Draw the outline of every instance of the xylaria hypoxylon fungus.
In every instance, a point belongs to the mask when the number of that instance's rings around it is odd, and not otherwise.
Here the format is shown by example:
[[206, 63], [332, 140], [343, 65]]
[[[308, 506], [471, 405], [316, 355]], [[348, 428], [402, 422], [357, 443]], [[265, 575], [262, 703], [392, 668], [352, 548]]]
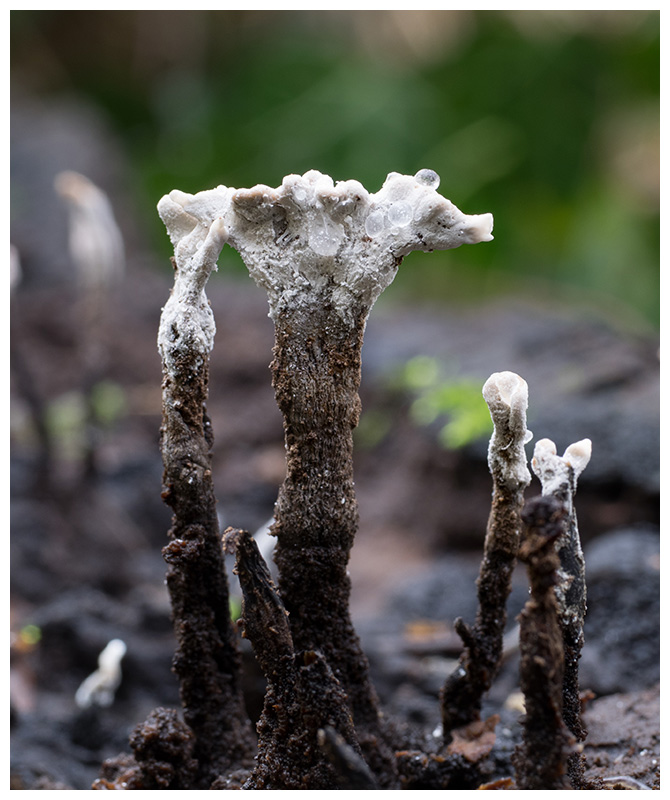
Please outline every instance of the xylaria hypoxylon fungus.
[[362, 749], [369, 762], [392, 775], [394, 758], [384, 741], [376, 696], [368, 680], [368, 665], [350, 620], [347, 565], [358, 523], [352, 464], [352, 432], [358, 421], [362, 337], [369, 311], [381, 292], [391, 283], [404, 256], [414, 250], [431, 251], [492, 240], [492, 214], [467, 216], [436, 191], [440, 178], [431, 170], [420, 170], [414, 177], [391, 172], [377, 194], [371, 194], [356, 180], [337, 182], [317, 171], [285, 177], [278, 188], [260, 185], [250, 189], [217, 188], [192, 195], [176, 190], [163, 197], [157, 206], [175, 248], [175, 286], [161, 317], [159, 344], [164, 370], [164, 415], [170, 412], [174, 380], [193, 379], [183, 373], [185, 362], [200, 370], [213, 344], [214, 318], [203, 289], [225, 241], [239, 252], [254, 280], [267, 291], [275, 332], [273, 383], [278, 404], [283, 415], [287, 458], [286, 479], [279, 491], [272, 533], [278, 537], [275, 558], [279, 572], [279, 592], [287, 610], [295, 651], [320, 651], [346, 693]]
[[524, 492], [531, 479], [524, 447], [533, 436], [527, 429], [528, 387], [526, 381], [514, 372], [506, 371], [492, 374], [483, 386], [482, 392], [489, 409], [494, 428], [488, 451], [488, 463], [493, 481], [493, 497], [487, 527], [483, 558], [477, 583], [478, 593], [478, 611], [474, 626], [470, 627], [459, 619], [455, 627], [463, 639], [465, 647], [457, 667], [447, 679], [441, 695], [443, 730], [446, 738], [450, 737], [450, 732], [479, 718], [483, 696], [490, 688], [502, 662], [503, 638], [506, 621], [506, 604], [511, 588], [511, 581], [519, 545]]
[[[562, 457], [558, 455], [554, 442], [548, 439], [541, 439], [536, 444], [532, 461], [533, 470], [542, 483], [542, 495], [554, 497], [563, 504], [568, 519], [566, 529], [556, 545], [560, 561], [556, 591], [564, 642], [566, 666], [564, 680], [563, 718], [577, 741], [584, 741], [587, 733], [581, 719], [581, 705], [578, 676], [578, 664], [584, 640], [583, 630], [586, 611], [586, 586], [585, 563], [578, 528], [574, 500], [578, 478], [589, 463], [592, 452], [591, 439], [584, 439], [568, 446]], [[579, 761], [581, 757], [575, 754], [572, 761]]]

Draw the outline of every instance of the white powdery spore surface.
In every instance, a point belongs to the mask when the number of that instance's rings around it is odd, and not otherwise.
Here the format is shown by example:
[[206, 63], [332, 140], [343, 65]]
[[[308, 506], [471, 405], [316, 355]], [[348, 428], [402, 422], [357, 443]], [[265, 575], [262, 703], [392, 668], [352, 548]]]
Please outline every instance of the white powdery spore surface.
[[178, 217], [172, 230], [179, 232], [171, 235], [175, 250], [175, 282], [169, 298], [161, 314], [158, 337], [158, 346], [167, 374], [173, 374], [177, 362], [185, 356], [200, 356], [200, 367], [213, 348], [215, 330], [214, 317], [205, 292], [205, 287], [212, 270], [216, 268], [216, 263], [226, 239], [226, 232], [222, 221], [218, 218], [205, 230], [197, 226], [189, 231], [184, 230], [183, 219]]
[[528, 402], [528, 386], [525, 380], [513, 372], [505, 371], [492, 374], [483, 386], [482, 394], [488, 406], [494, 426], [494, 432], [489, 444], [488, 461], [490, 470], [496, 479], [512, 487], [526, 487], [531, 479], [524, 447], [532, 438], [533, 434], [527, 430], [526, 421]]
[[287, 175], [276, 189], [261, 184], [250, 189], [235, 189], [223, 186], [191, 195], [175, 190], [161, 199], [158, 209], [175, 247], [177, 266], [203, 244], [214, 221], [221, 220], [229, 244], [238, 250], [255, 281], [267, 290], [272, 318], [283, 310], [323, 301], [324, 294], [343, 320], [350, 320], [355, 306], [368, 310], [395, 276], [400, 259], [413, 250], [432, 251], [492, 240], [493, 215], [466, 215], [436, 191], [440, 180], [433, 170], [421, 170], [413, 177], [390, 172], [380, 191], [372, 195], [356, 180], [336, 182], [314, 169], [302, 175]]
[[569, 445], [562, 457], [558, 455], [555, 443], [548, 439], [541, 439], [536, 444], [532, 461], [533, 470], [541, 482], [543, 495], [559, 495], [571, 498], [578, 478], [590, 461], [592, 450], [592, 444], [590, 439], [584, 439]]

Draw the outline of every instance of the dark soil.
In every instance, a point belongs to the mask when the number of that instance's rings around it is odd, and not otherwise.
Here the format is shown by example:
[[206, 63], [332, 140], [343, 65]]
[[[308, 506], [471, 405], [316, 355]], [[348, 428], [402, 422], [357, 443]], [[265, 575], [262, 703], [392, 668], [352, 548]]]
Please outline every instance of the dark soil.
[[[354, 470], [361, 521], [349, 568], [352, 585], [352, 618], [369, 660], [372, 680], [387, 715], [431, 735], [440, 726], [439, 691], [460, 653], [461, 644], [452, 627], [456, 616], [472, 623], [477, 611], [476, 584], [491, 493], [484, 440], [457, 452], [442, 449], [432, 428], [417, 428], [408, 417], [409, 398], [392, 389], [387, 376], [414, 354], [434, 355], [483, 383], [491, 372], [510, 369], [524, 376], [530, 387], [529, 425], [537, 438], [552, 437], [560, 450], [586, 435], [593, 440], [594, 458], [580, 479], [576, 502], [586, 559], [588, 607], [580, 677], [582, 692], [592, 693], [585, 710], [587, 777], [634, 779], [658, 787], [659, 741], [659, 462], [657, 341], [627, 335], [588, 315], [501, 303], [470, 310], [399, 309], [381, 304], [369, 321], [363, 353], [362, 414], [376, 412], [390, 423], [374, 443], [358, 440]], [[25, 274], [12, 299], [11, 608], [12, 788], [90, 788], [106, 758], [128, 751], [130, 733], [158, 707], [180, 708], [177, 681], [170, 669], [175, 648], [161, 547], [166, 545], [171, 513], [161, 500], [160, 417], [160, 364], [155, 344], [160, 310], [169, 292], [171, 273], [145, 254], [138, 231], [128, 223], [129, 261], [127, 279], [112, 298], [100, 331], [105, 347], [105, 378], [123, 391], [124, 410], [98, 434], [96, 475], [83, 475], [81, 431], [51, 422], [46, 443], [35, 421], [72, 401], [83, 380], [77, 345], [76, 293], [50, 241], [41, 241], [30, 222], [35, 185], [53, 229], [58, 215], [44, 188], [55, 170], [66, 167], [84, 170], [96, 162], [89, 154], [50, 147], [51, 164], [37, 144], [51, 113], [31, 111], [30, 136], [16, 152], [15, 169], [29, 200], [12, 233]], [[270, 381], [272, 330], [263, 293], [250, 283], [214, 277], [209, 293], [219, 329], [211, 365], [209, 413], [214, 431], [213, 474], [220, 523], [254, 531], [269, 520], [285, 470], [282, 424]], [[513, 775], [510, 757], [520, 735], [518, 637], [507, 637], [503, 669], [484, 701], [482, 719], [498, 714], [488, 768], [491, 780]], [[73, 700], [77, 687], [96, 667], [98, 654], [113, 637], [127, 643], [123, 679], [110, 708], [79, 710]], [[253, 720], [261, 714], [265, 685], [247, 642], [241, 639], [245, 676], [245, 702]], [[517, 568], [508, 609], [508, 634], [529, 592], [524, 570]], [[113, 195], [118, 185], [91, 172]], [[60, 130], [67, 130], [69, 112], [59, 112]], [[535, 479], [526, 496], [540, 493]]]

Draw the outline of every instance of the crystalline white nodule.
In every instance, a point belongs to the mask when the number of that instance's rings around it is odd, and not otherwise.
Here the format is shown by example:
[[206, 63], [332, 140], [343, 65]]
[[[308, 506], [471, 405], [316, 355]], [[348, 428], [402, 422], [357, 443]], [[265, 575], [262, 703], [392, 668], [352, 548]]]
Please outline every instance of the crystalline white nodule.
[[299, 203], [304, 203], [307, 199], [308, 195], [306, 190], [302, 187], [298, 186], [294, 188], [293, 195], [294, 199]]
[[387, 213], [388, 219], [392, 226], [406, 226], [411, 222], [413, 215], [413, 210], [409, 203], [403, 202], [396, 202], [390, 206]]
[[365, 224], [365, 230], [367, 235], [373, 238], [379, 235], [383, 230], [385, 226], [385, 214], [380, 210], [375, 210], [370, 213], [366, 219]]
[[309, 245], [316, 254], [323, 256], [332, 256], [336, 254], [344, 239], [344, 229], [342, 225], [334, 222], [324, 213], [314, 220], [311, 226], [309, 234]]

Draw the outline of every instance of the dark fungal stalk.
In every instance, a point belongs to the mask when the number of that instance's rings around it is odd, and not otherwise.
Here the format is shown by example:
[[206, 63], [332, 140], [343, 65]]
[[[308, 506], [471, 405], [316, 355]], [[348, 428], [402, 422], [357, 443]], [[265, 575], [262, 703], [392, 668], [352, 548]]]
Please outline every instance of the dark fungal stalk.
[[518, 558], [527, 565], [531, 591], [531, 596], [520, 615], [520, 680], [525, 702], [525, 715], [522, 721], [523, 741], [514, 755], [517, 785], [522, 789], [572, 789], [568, 775], [568, 761], [575, 753], [575, 740], [563, 719], [564, 650], [559, 608], [555, 593], [560, 565], [555, 543], [564, 533], [566, 525], [566, 509], [560, 501], [551, 496], [540, 496], [528, 501], [523, 512], [525, 528]]
[[[235, 569], [243, 592], [242, 622], [244, 635], [251, 643], [258, 662], [268, 681], [263, 712], [257, 727], [259, 736], [256, 765], [243, 789], [324, 789], [353, 788], [361, 772], [368, 777], [373, 789], [375, 784], [364, 761], [344, 692], [323, 655], [314, 651], [298, 651], [294, 646], [286, 610], [253, 538], [245, 531], [229, 528], [224, 535], [224, 548], [237, 556]], [[332, 750], [323, 746], [324, 731], [329, 731], [328, 742], [335, 742]], [[349, 761], [340, 760], [343, 753], [349, 754]], [[350, 767], [350, 761], [359, 767], [358, 772]]]
[[176, 251], [174, 288], [162, 314], [158, 341], [163, 367], [163, 414], [161, 444], [164, 468], [162, 497], [174, 511], [168, 545], [163, 549], [177, 645], [172, 668], [179, 679], [184, 718], [196, 738], [193, 753], [199, 764], [198, 784], [206, 786], [232, 766], [253, 757], [252, 731], [244, 709], [240, 677], [240, 657], [229, 611], [229, 596], [221, 546], [211, 468], [212, 429], [207, 413], [209, 353], [213, 344], [214, 324], [204, 287], [224, 242], [221, 227], [217, 222], [204, 237], [193, 232], [187, 246]]
[[[275, 324], [276, 341], [272, 369], [276, 399], [283, 414], [287, 457], [287, 476], [281, 488], [275, 510], [274, 534], [278, 537], [275, 558], [278, 567], [281, 596], [290, 615], [291, 630], [296, 650], [316, 650], [322, 654], [346, 693], [351, 711], [368, 758], [379, 759], [383, 736], [377, 697], [368, 676], [368, 663], [352, 623], [349, 610], [350, 582], [346, 569], [358, 524], [358, 510], [353, 481], [353, 431], [359, 416], [360, 353], [365, 320], [361, 315], [356, 326], [344, 326], [335, 313], [318, 307], [278, 315]], [[384, 753], [387, 764], [393, 763], [390, 752]]]
[[[591, 441], [587, 438], [569, 446], [562, 457], [558, 456], [553, 442], [547, 439], [537, 441], [531, 466], [542, 483], [542, 495], [556, 498], [566, 508], [567, 522], [563, 535], [555, 542], [560, 564], [556, 593], [564, 648], [563, 719], [578, 743], [586, 740], [587, 732], [582, 720], [579, 681], [579, 662], [584, 641], [584, 623], [586, 612], [586, 586], [584, 558], [581, 545], [574, 502], [578, 477], [587, 465], [591, 456]], [[583, 788], [585, 766], [583, 756], [575, 752], [570, 759], [569, 768], [573, 789]]]

